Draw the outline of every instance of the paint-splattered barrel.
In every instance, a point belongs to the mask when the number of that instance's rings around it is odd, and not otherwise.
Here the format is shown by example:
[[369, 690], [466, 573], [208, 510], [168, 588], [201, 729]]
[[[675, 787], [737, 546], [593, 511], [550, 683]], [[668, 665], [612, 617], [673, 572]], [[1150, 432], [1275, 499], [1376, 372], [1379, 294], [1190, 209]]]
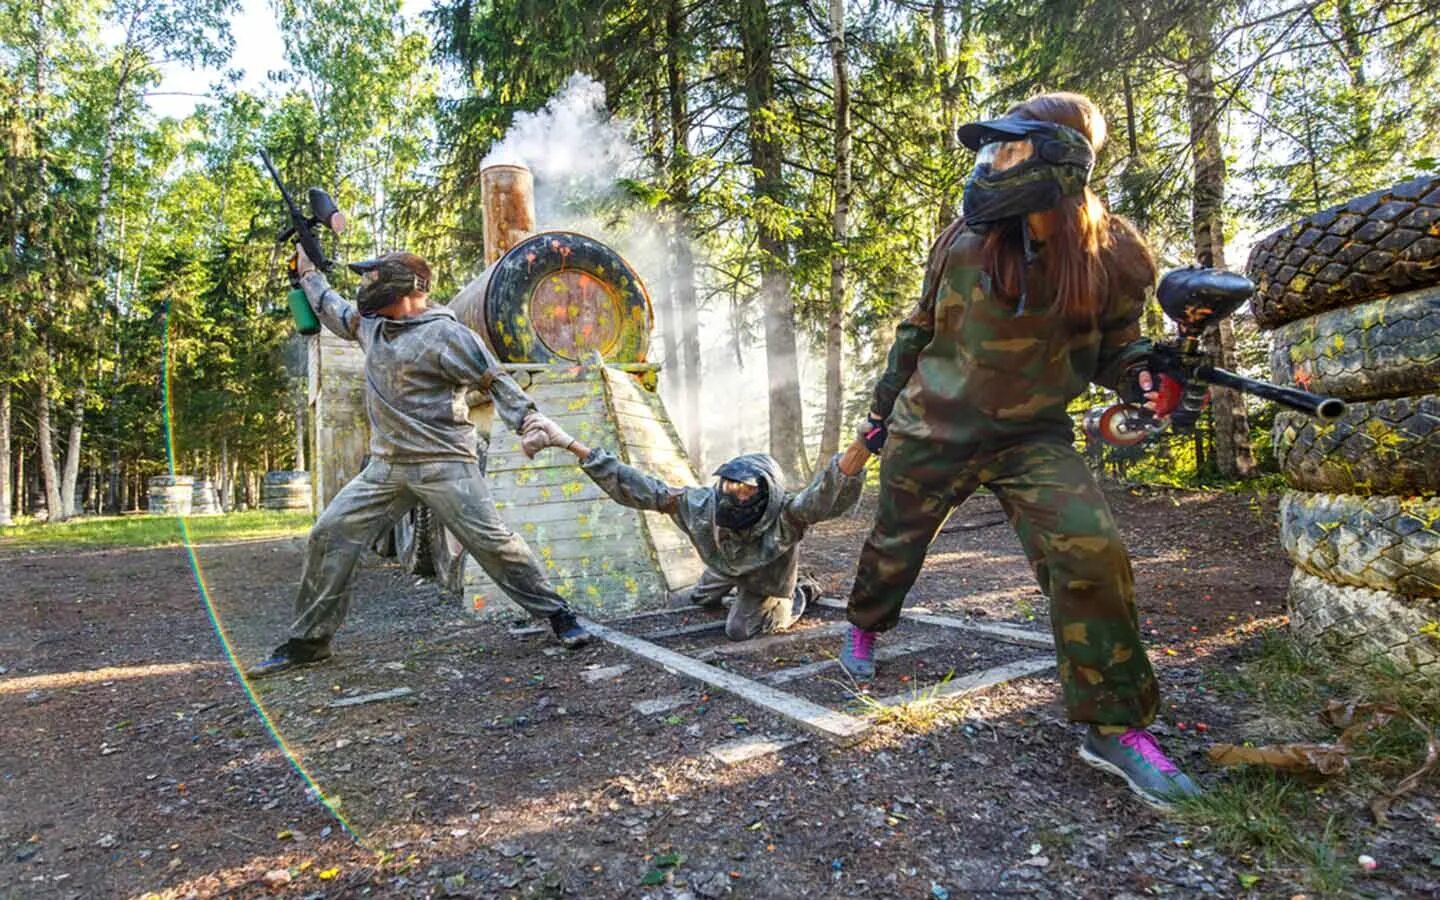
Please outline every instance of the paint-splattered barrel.
[[220, 514], [224, 511], [221, 506], [217, 489], [213, 481], [209, 479], [196, 479], [193, 486], [190, 515], [211, 515]]
[[514, 246], [449, 304], [461, 321], [484, 336], [502, 362], [560, 363], [579, 362], [595, 351], [608, 363], [645, 363], [654, 319], [649, 294], [637, 273], [611, 246], [576, 232], [554, 231], [535, 234]]
[[261, 506], [266, 509], [275, 510], [310, 510], [312, 501], [310, 474], [306, 471], [288, 470], [266, 472], [261, 487]]
[[161, 475], [148, 478], [148, 511], [153, 514], [182, 516], [191, 514], [195, 478], [187, 475]]

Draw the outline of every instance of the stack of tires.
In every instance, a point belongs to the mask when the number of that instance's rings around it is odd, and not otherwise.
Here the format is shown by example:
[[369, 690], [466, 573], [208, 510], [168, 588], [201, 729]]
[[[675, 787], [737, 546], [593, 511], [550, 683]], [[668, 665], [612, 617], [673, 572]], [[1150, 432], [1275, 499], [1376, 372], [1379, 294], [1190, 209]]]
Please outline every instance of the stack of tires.
[[1418, 678], [1440, 676], [1440, 376], [1440, 176], [1410, 180], [1316, 214], [1266, 237], [1251, 252], [1247, 270], [1258, 286], [1252, 305], [1258, 324], [1273, 331], [1272, 374], [1275, 381], [1346, 399], [1350, 409], [1341, 420], [1325, 423], [1286, 410], [1277, 416], [1274, 434], [1276, 455], [1290, 489], [1281, 502], [1281, 540], [1296, 566], [1289, 593], [1291, 627], [1298, 637], [1368, 659], [1383, 657]]

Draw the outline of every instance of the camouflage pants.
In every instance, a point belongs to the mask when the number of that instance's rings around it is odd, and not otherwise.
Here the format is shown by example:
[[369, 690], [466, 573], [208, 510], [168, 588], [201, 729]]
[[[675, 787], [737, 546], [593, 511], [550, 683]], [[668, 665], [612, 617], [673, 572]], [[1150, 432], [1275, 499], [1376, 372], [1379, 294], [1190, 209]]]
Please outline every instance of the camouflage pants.
[[532, 550], [501, 519], [477, 464], [458, 460], [407, 464], [373, 460], [331, 500], [310, 533], [301, 583], [296, 598], [291, 637], [314, 640], [331, 638], [347, 614], [356, 566], [363, 552], [387, 528], [420, 502], [454, 535], [491, 578], [512, 599], [536, 617], [546, 617], [568, 606], [549, 584]]
[[1042, 591], [1048, 596], [1066, 709], [1071, 720], [1101, 725], [1143, 727], [1153, 719], [1158, 705], [1158, 686], [1139, 634], [1131, 564], [1105, 500], [1081, 456], [1071, 445], [1051, 440], [971, 452], [946, 444], [892, 436], [882, 455], [878, 517], [861, 553], [849, 608], [849, 621], [862, 628], [884, 631], [896, 626], [905, 597], [920, 573], [929, 545], [952, 510], [983, 484], [998, 498], [1018, 535]]
[[813, 581], [798, 584], [791, 596], [775, 597], [749, 590], [736, 581], [707, 568], [697, 583], [685, 592], [685, 601], [700, 606], [719, 606], [732, 591], [737, 595], [727, 616], [726, 635], [731, 641], [743, 641], [761, 635], [782, 631], [799, 620], [806, 608], [808, 600], [820, 593]]

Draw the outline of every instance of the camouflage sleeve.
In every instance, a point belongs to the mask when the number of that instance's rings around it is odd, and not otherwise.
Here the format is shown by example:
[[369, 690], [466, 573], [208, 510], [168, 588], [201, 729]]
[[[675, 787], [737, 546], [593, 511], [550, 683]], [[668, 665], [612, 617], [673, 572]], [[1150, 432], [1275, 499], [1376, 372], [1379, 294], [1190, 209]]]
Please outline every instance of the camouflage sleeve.
[[963, 221], [958, 219], [943, 230], [931, 248], [927, 261], [920, 300], [909, 316], [897, 327], [895, 340], [888, 354], [886, 367], [873, 391], [872, 410], [882, 418], [888, 418], [898, 397], [915, 370], [920, 353], [931, 341], [934, 336], [936, 296], [940, 288], [944, 273], [944, 257], [963, 225]]
[[888, 354], [886, 367], [874, 389], [871, 410], [882, 418], [888, 418], [900, 393], [908, 382], [915, 369], [920, 352], [929, 344], [933, 337], [933, 308], [921, 305], [897, 327], [895, 340]]
[[1114, 390], [1129, 402], [1139, 402], [1133, 371], [1148, 359], [1153, 349], [1151, 340], [1141, 335], [1139, 321], [1144, 308], [1145, 296], [1118, 298], [1113, 300], [1101, 321], [1101, 345], [1095, 373], [1091, 379], [1094, 383]]
[[620, 462], [614, 453], [596, 447], [581, 464], [582, 471], [614, 501], [624, 506], [664, 513], [674, 516], [687, 489], [668, 485], [653, 476]]
[[864, 481], [863, 473], [852, 476], [845, 475], [838, 469], [841, 456], [837, 454], [832, 458], [827, 466], [818, 472], [807, 487], [788, 501], [786, 511], [791, 518], [805, 525], [810, 525], [843, 515], [854, 507], [860, 496]]
[[354, 341], [360, 340], [358, 333], [361, 316], [355, 306], [344, 299], [330, 287], [324, 274], [313, 270], [300, 279], [301, 287], [321, 323], [334, 334], [343, 339]]
[[519, 434], [525, 416], [536, 409], [536, 405], [512, 377], [502, 369], [498, 361], [474, 332], [456, 322], [450, 330], [450, 344], [441, 355], [441, 364], [449, 378], [460, 385], [475, 385], [490, 395], [496, 412], [511, 430]]

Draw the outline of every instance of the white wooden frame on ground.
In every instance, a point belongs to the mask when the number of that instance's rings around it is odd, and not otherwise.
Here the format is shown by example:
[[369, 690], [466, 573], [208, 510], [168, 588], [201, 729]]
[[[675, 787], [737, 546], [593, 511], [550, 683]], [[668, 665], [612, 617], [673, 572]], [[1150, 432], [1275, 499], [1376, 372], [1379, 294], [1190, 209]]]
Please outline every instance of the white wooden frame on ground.
[[[874, 726], [868, 719], [829, 708], [775, 687], [825, 671], [839, 662], [831, 659], [771, 672], [755, 680], [709, 664], [705, 660], [761, 652], [792, 642], [839, 634], [849, 626], [835, 623], [729, 644], [688, 655], [622, 631], [618, 626], [645, 622], [662, 615], [694, 611], [683, 607], [628, 616], [605, 625], [585, 620], [585, 625], [595, 636], [667, 671], [689, 677], [774, 713], [805, 730], [844, 746], [862, 739]], [[1053, 655], [1021, 659], [878, 700], [877, 708], [911, 704], [926, 704], [952, 699], [1046, 670], [1056, 665]], [[907, 609], [901, 616], [917, 623], [980, 634], [997, 641], [1035, 648], [1054, 648], [1051, 636], [1015, 626], [981, 623]], [[939, 642], [929, 638], [910, 638], [877, 649], [877, 660], [891, 659], [929, 649]], [[653, 638], [676, 637], [707, 632], [723, 626], [723, 620], [665, 629], [654, 633]], [[681, 703], [680, 695], [672, 695], [636, 705], [637, 712], [665, 711]], [[843, 601], [821, 597], [818, 604], [829, 609], [845, 609]], [[776, 749], [789, 745], [778, 741]]]

